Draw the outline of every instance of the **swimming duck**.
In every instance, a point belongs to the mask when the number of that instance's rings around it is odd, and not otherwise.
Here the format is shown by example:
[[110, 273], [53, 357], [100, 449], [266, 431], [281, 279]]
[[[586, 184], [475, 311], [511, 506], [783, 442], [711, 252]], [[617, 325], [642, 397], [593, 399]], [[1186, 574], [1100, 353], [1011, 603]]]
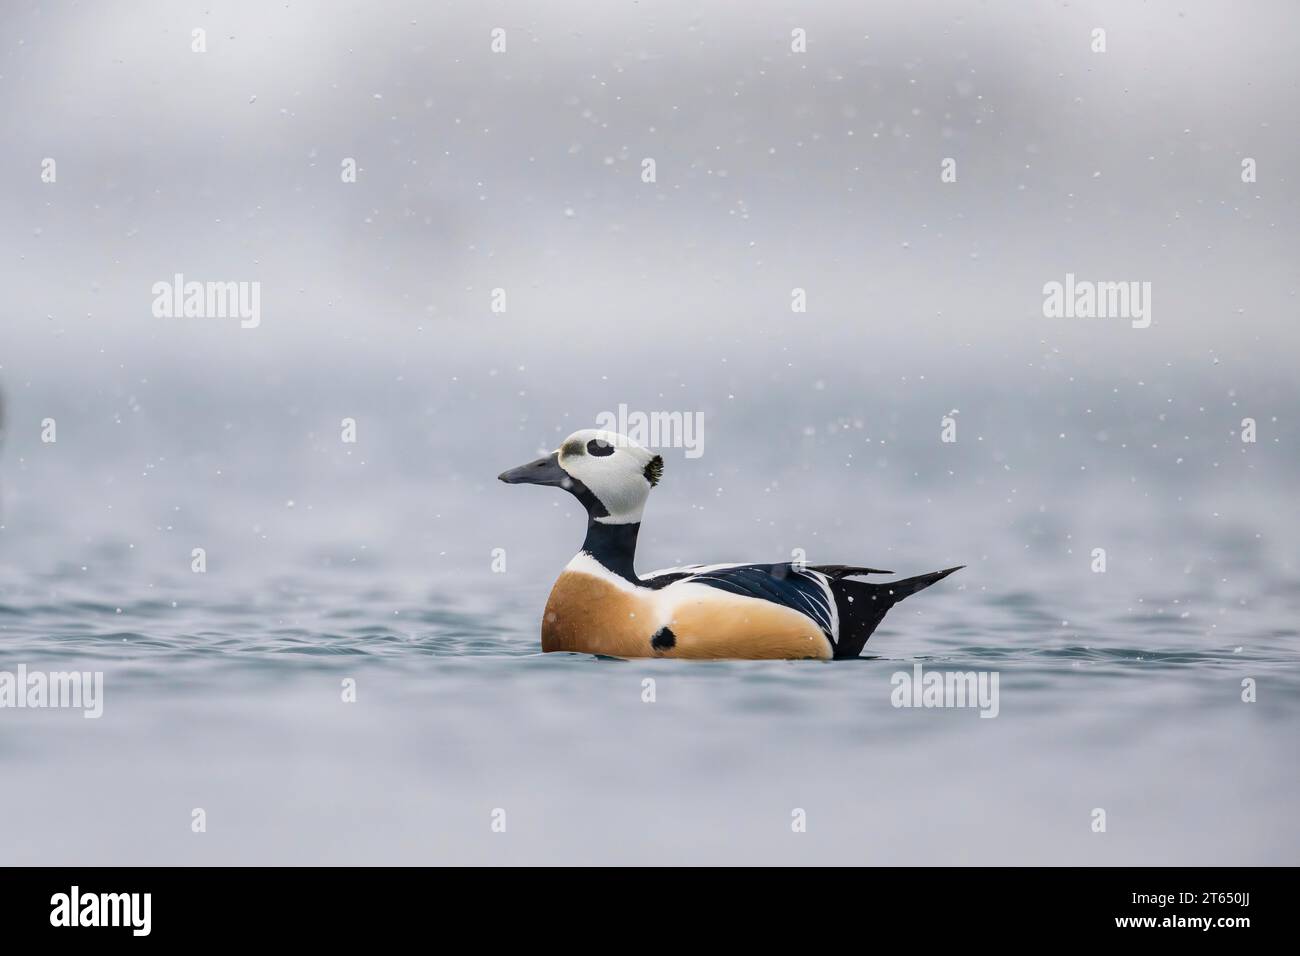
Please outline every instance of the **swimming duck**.
[[567, 651], [626, 658], [761, 659], [837, 659], [857, 657], [886, 612], [899, 601], [960, 569], [956, 567], [882, 584], [853, 580], [857, 576], [894, 573], [860, 566], [785, 563], [700, 565], [673, 568], [638, 576], [634, 568], [635, 545], [646, 500], [663, 473], [663, 459], [620, 434], [590, 428], [573, 433], [552, 454], [500, 474], [503, 483], [558, 486], [576, 497], [587, 510], [587, 534], [579, 553], [569, 562], [551, 591], [542, 620], [542, 651]]

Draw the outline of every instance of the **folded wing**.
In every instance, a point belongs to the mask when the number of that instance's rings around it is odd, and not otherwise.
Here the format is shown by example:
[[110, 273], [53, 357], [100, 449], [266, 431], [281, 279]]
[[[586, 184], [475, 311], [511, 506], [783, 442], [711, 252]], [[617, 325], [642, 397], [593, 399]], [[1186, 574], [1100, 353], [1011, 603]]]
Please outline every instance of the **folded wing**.
[[789, 563], [775, 564], [750, 564], [695, 566], [668, 569], [643, 576], [642, 581], [645, 586], [657, 590], [676, 582], [687, 581], [713, 587], [730, 593], [765, 601], [795, 610], [811, 619], [834, 645], [837, 638], [838, 618], [835, 600], [827, 576], [821, 572]]

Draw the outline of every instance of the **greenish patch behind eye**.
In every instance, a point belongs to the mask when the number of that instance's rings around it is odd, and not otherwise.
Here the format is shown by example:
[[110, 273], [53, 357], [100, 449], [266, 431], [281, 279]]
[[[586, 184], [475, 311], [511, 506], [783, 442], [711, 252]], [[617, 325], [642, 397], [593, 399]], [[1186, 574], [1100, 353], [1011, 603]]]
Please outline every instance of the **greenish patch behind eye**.
[[655, 455], [647, 465], [644, 470], [644, 475], [646, 479], [652, 487], [658, 484], [662, 475], [663, 467], [663, 458], [659, 455]]

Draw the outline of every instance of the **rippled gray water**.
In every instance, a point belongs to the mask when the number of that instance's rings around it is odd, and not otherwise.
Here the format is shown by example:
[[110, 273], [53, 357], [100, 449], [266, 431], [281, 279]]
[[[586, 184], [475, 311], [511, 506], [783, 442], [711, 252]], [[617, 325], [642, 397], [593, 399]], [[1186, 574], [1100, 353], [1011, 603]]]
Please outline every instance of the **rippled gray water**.
[[[623, 662], [538, 652], [537, 619], [547, 580], [539, 568], [492, 575], [486, 557], [454, 587], [386, 585], [407, 575], [323, 558], [314, 570], [225, 589], [208, 576], [166, 576], [140, 587], [136, 559], [105, 550], [91, 566], [33, 574], [7, 564], [0, 596], [0, 667], [104, 670], [105, 714], [97, 722], [63, 711], [8, 711], [0, 728], [4, 818], [25, 822], [4, 835], [4, 858], [17, 862], [715, 862], [1032, 862], [1055, 863], [1294, 862], [1299, 832], [1293, 820], [1300, 685], [1295, 633], [1300, 587], [1249, 561], [1230, 580], [1178, 570], [1159, 587], [1139, 590], [1084, 572], [1065, 588], [993, 561], [980, 562], [894, 610], [859, 662]], [[919, 661], [926, 668], [998, 672], [1001, 712], [985, 720], [974, 710], [894, 709], [890, 676]], [[540, 494], [500, 500], [525, 512], [547, 499]], [[207, 811], [207, 833], [189, 832], [194, 807]], [[1090, 832], [1091, 811], [1107, 810], [1107, 833]], [[1258, 702], [1240, 700], [1245, 676], [1258, 682]], [[807, 811], [807, 833], [790, 832], [794, 809]], [[491, 813], [506, 810], [507, 833], [491, 832]], [[357, 681], [357, 702], [341, 701], [343, 679]], [[655, 702], [641, 700], [645, 678], [655, 680]]]

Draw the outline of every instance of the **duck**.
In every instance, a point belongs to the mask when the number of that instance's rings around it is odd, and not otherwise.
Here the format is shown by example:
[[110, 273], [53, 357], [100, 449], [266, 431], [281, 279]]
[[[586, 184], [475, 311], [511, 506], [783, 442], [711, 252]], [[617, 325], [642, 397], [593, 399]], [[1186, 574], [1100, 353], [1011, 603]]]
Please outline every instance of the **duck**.
[[837, 660], [857, 658], [890, 607], [961, 569], [964, 565], [879, 584], [857, 578], [895, 572], [854, 565], [808, 565], [804, 562], [689, 565], [638, 575], [634, 565], [638, 534], [649, 493], [661, 482], [664, 458], [621, 434], [598, 428], [575, 431], [552, 453], [498, 475], [501, 482], [557, 487], [576, 497], [587, 513], [586, 536], [578, 553], [562, 571], [551, 590], [541, 619], [542, 652], [572, 652], [612, 658], [745, 659], [800, 659]]

